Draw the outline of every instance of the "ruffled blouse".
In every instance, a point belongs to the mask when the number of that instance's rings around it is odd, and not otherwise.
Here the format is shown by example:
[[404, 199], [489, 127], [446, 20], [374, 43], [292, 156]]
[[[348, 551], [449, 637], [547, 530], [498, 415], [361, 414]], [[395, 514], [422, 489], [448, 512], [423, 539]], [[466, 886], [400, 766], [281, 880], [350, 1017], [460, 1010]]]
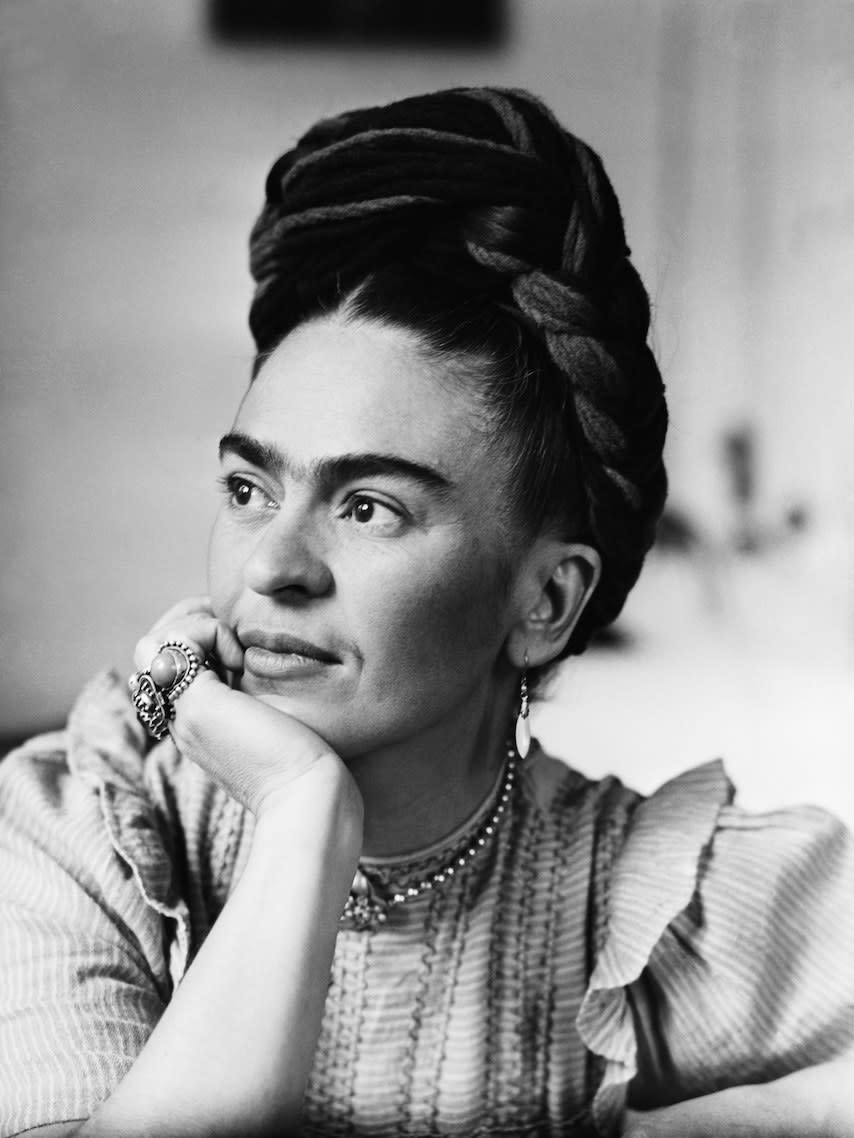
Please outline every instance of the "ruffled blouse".
[[[342, 928], [337, 939], [327, 1003], [305, 1102], [306, 1128], [315, 1134], [616, 1134], [626, 1102], [641, 1108], [675, 1102], [736, 1084], [766, 1081], [842, 1053], [854, 1044], [854, 842], [840, 822], [815, 807], [748, 815], [733, 804], [733, 790], [718, 761], [689, 770], [646, 799], [612, 778], [594, 782], [535, 748], [524, 765], [495, 840], [444, 885], [392, 910], [386, 923], [370, 930]], [[149, 750], [118, 677], [106, 673], [84, 690], [63, 732], [38, 737], [0, 763], [0, 1135], [90, 1115], [130, 1068], [239, 878], [251, 844], [253, 818], [167, 740]], [[466, 830], [421, 857], [382, 867], [391, 876], [423, 873], [467, 840]]]

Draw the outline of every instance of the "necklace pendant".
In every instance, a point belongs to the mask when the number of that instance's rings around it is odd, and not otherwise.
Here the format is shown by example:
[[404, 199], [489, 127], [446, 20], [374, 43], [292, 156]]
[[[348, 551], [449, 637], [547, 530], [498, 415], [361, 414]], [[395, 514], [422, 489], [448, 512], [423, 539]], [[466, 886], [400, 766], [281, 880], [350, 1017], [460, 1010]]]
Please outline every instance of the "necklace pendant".
[[[508, 807], [516, 776], [516, 752], [510, 747], [503, 780], [491, 797], [492, 814], [485, 814], [489, 807], [485, 803], [479, 814], [478, 829], [471, 831], [462, 845], [463, 839], [457, 839], [456, 850], [451, 852], [450, 861], [416, 883], [394, 883], [387, 880], [380, 886], [374, 883], [361, 867], [357, 869], [339, 920], [340, 926], [358, 931], [372, 930], [386, 922], [391, 908], [419, 898], [463, 873], [482, 848], [493, 840], [502, 818]], [[526, 711], [518, 717], [517, 740], [526, 745], [517, 747], [520, 757], [526, 754], [530, 740]], [[527, 739], [518, 733], [527, 729]]]
[[365, 874], [359, 869], [357, 871], [341, 916], [341, 923], [359, 931], [366, 931], [384, 923], [387, 919], [389, 903], [379, 895]]

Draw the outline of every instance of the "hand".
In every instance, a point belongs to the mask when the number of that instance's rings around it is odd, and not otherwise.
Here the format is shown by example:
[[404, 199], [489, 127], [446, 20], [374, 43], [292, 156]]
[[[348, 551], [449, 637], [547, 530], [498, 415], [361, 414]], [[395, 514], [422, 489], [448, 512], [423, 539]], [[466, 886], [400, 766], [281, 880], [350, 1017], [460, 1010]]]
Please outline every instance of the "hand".
[[[320, 736], [289, 715], [228, 686], [214, 671], [206, 667], [174, 702], [175, 716], [168, 729], [181, 754], [202, 766], [226, 791], [259, 817], [285, 800], [289, 803], [289, 813], [300, 816], [308, 828], [314, 810], [333, 806], [344, 809], [361, 834], [362, 804], [357, 787], [338, 756]], [[149, 667], [161, 644], [170, 639], [182, 640], [203, 660], [213, 657], [226, 675], [242, 672], [243, 649], [232, 630], [215, 616], [208, 597], [191, 597], [170, 608], [135, 647], [134, 661], [140, 671]]]
[[207, 596], [193, 596], [182, 600], [170, 608], [137, 643], [134, 653], [134, 663], [138, 670], [146, 670], [162, 644], [169, 639], [181, 639], [195, 650], [202, 660], [213, 659], [227, 680], [229, 673], [241, 673], [243, 668], [243, 648], [230, 628], [217, 619]]

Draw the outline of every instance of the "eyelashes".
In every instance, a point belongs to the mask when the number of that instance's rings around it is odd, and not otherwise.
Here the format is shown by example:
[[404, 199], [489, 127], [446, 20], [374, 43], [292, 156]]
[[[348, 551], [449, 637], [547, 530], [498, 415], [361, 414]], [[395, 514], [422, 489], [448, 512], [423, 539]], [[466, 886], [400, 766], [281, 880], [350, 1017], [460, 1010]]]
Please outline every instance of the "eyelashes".
[[263, 500], [255, 503], [256, 508], [276, 506], [260, 485], [245, 476], [236, 474], [228, 474], [218, 478], [217, 483], [230, 508], [240, 511], [248, 509], [253, 506], [253, 498], [259, 498]]
[[[411, 519], [403, 506], [377, 494], [365, 491], [353, 491], [348, 494], [336, 512], [337, 518], [369, 533], [388, 535], [402, 531]], [[232, 473], [218, 477], [217, 483], [229, 509], [238, 514], [254, 515], [269, 510], [278, 510], [280, 504], [267, 493], [263, 486], [246, 475]]]
[[396, 532], [405, 526], [407, 520], [401, 509], [374, 495], [363, 492], [355, 492], [350, 495], [340, 517], [351, 520], [357, 526], [383, 533]]

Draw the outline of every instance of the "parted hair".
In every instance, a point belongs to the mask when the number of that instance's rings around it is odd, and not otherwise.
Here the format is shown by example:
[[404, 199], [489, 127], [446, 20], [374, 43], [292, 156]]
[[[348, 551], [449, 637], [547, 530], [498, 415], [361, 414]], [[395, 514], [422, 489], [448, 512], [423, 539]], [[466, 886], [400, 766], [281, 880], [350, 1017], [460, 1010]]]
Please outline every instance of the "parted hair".
[[319, 122], [274, 164], [266, 181], [266, 201], [251, 233], [250, 264], [256, 286], [249, 319], [258, 350], [255, 371], [286, 334], [304, 319], [343, 307], [356, 315], [408, 328], [435, 352], [481, 365], [462, 369], [494, 420], [511, 462], [515, 513], [524, 532], [554, 531], [597, 548], [603, 564], [602, 577], [567, 646], [567, 654], [581, 652], [593, 633], [617, 617], [650, 549], [667, 491], [662, 455], [667, 422], [663, 383], [647, 341], [650, 317], [648, 296], [630, 260], [618, 200], [597, 154], [558, 123], [542, 102], [523, 90], [461, 88], [403, 99], [385, 106], [355, 110]]

